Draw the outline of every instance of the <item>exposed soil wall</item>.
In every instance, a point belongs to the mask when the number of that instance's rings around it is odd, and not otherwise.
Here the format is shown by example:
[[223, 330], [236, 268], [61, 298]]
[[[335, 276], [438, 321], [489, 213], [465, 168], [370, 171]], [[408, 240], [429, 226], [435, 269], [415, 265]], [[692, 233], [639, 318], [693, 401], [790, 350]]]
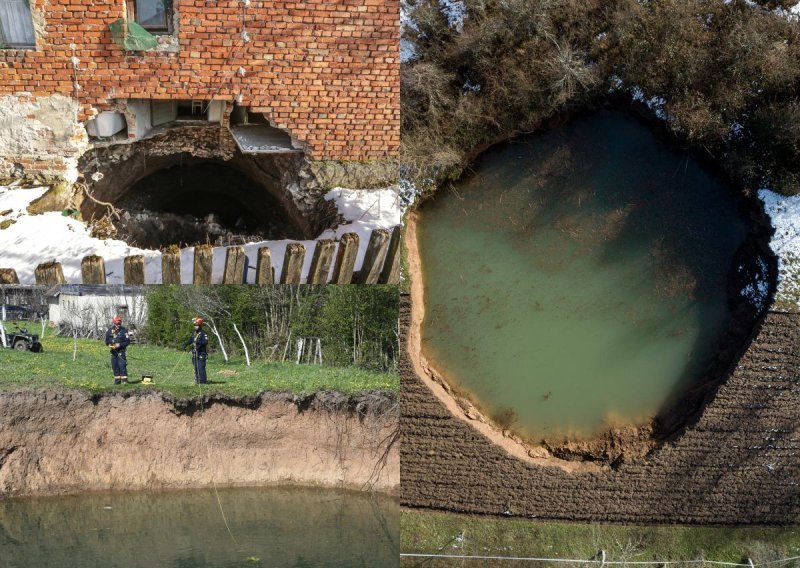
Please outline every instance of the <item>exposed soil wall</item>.
[[231, 399], [223, 397], [177, 401], [159, 391], [145, 391], [93, 395], [77, 390], [23, 390], [0, 394], [0, 495], [12, 496], [72, 493], [100, 490], [125, 490], [219, 486], [283, 484], [318, 485], [397, 492], [399, 481], [399, 451], [395, 442], [398, 424], [397, 400], [394, 394], [379, 392], [351, 396], [324, 392], [299, 398], [285, 393], [269, 393], [256, 397]]
[[517, 455], [493, 442], [466, 419], [455, 416], [417, 373], [410, 347], [411, 301], [406, 295], [401, 302], [401, 407], [402, 505], [486, 514], [604, 522], [728, 524], [790, 524], [800, 522], [800, 375], [800, 314], [768, 313], [758, 325], [749, 346], [730, 375], [720, 386], [708, 394], [700, 416], [673, 440], [640, 457], [623, 457], [615, 466], [579, 471], [537, 463], [529, 457]]

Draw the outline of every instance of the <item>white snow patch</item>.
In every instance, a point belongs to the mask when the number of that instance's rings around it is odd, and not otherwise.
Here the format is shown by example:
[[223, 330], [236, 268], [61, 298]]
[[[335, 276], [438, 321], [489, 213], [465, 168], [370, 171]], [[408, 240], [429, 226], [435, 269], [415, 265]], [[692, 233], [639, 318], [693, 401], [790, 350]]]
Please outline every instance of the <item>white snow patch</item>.
[[770, 241], [770, 247], [778, 258], [778, 283], [775, 300], [793, 303], [800, 309], [800, 196], [784, 196], [765, 188], [759, 190], [758, 194], [764, 205], [765, 211], [769, 216], [775, 232]]
[[401, 0], [400, 5], [400, 19], [401, 33], [409, 30], [418, 31], [418, 27], [412, 15], [415, 6], [409, 4], [408, 0]]
[[[742, 290], [741, 295], [748, 300], [760, 312], [765, 306], [769, 291], [768, 270], [766, 263], [761, 257], [757, 259], [758, 272], [754, 281], [747, 284]], [[737, 270], [742, 273], [744, 266], [740, 265]]]
[[338, 210], [348, 222], [332, 230], [324, 231], [318, 238], [334, 238], [339, 239], [344, 233], [353, 232], [359, 234], [359, 251], [356, 262], [355, 270], [359, 270], [362, 264], [371, 232], [377, 228], [390, 229], [401, 224], [402, 210], [399, 187], [393, 186], [389, 188], [366, 190], [357, 190], [341, 188], [334, 188], [324, 196], [327, 201], [334, 201]]
[[410, 30], [415, 32], [418, 31], [418, 27], [412, 16], [414, 6], [410, 5], [408, 0], [401, 0], [400, 7], [400, 26], [401, 30], [400, 49], [400, 57], [401, 63], [406, 63], [418, 58], [415, 42], [405, 34]]
[[729, 129], [729, 134], [731, 139], [735, 140], [741, 138], [744, 134], [745, 129], [743, 125], [738, 121], [734, 121], [731, 125]]
[[466, 17], [467, 11], [465, 2], [461, 0], [439, 0], [439, 5], [442, 12], [446, 18], [451, 29], [455, 30], [456, 32], [461, 33], [463, 30], [464, 21]]
[[95, 254], [104, 256], [108, 284], [123, 284], [123, 257], [140, 254], [145, 255], [145, 276], [151, 280], [160, 281], [160, 253], [136, 248], [118, 240], [101, 240], [90, 236], [88, 228], [81, 222], [56, 212], [32, 215], [24, 211], [28, 204], [45, 193], [48, 188], [38, 188], [27, 190], [0, 187], [0, 212], [9, 208], [4, 205], [13, 203], [14, 213], [0, 217], [0, 221], [13, 218], [15, 223], [0, 231], [0, 268], [15, 268], [21, 284], [35, 284], [34, 269], [39, 264], [55, 260], [61, 262], [65, 279], [69, 282], [81, 282], [80, 264], [83, 257]]
[[462, 86], [463, 91], [467, 92], [471, 92], [476, 93], [481, 91], [481, 85], [472, 81], [468, 78], [467, 78]]
[[[56, 212], [37, 215], [28, 214], [25, 207], [45, 193], [48, 188], [18, 189], [0, 186], [0, 213], [10, 212], [0, 216], [0, 220], [15, 219], [15, 223], [0, 232], [0, 268], [15, 268], [21, 284], [35, 284], [34, 269], [39, 264], [55, 260], [61, 262], [66, 282], [81, 283], [80, 263], [84, 256], [97, 255], [104, 257], [108, 284], [123, 284], [123, 257], [140, 254], [145, 257], [145, 279], [148, 284], [161, 284], [161, 255], [159, 251], [139, 249], [119, 240], [94, 238], [85, 224]], [[402, 209], [399, 186], [386, 188], [358, 190], [335, 188], [326, 194], [325, 199], [334, 202], [346, 222], [333, 229], [324, 231], [318, 238], [339, 238], [346, 232], [356, 232], [360, 238], [355, 270], [360, 270], [372, 230], [381, 228], [391, 229], [400, 224]], [[248, 261], [247, 282], [254, 282], [257, 249], [267, 246], [270, 250], [276, 280], [279, 279], [286, 247], [290, 243], [299, 241], [279, 240], [250, 243], [244, 246]], [[194, 248], [181, 249], [181, 282], [189, 285], [193, 278]], [[222, 281], [226, 251], [225, 247], [214, 247], [211, 282], [218, 283]], [[310, 267], [315, 241], [303, 241], [306, 251], [303, 273], [305, 279]]]
[[[656, 117], [662, 120], [666, 121], [670, 120], [665, 108], [667, 102], [665, 98], [658, 96], [652, 96], [648, 97], [643, 89], [638, 86], [634, 86], [627, 89], [633, 101], [640, 102], [644, 104], [653, 111]], [[611, 75], [609, 78], [610, 86], [608, 90], [609, 93], [626, 90], [626, 88], [622, 79], [616, 75]]]
[[43, 195], [50, 188], [44, 187], [25, 189], [4, 187], [0, 189], [0, 221], [15, 218], [26, 213], [26, 209], [29, 204]]
[[400, 182], [400, 195], [401, 215], [422, 196], [422, 192], [408, 176], [406, 172], [402, 172]]
[[400, 42], [400, 59], [401, 63], [407, 63], [414, 60], [419, 56], [416, 50], [416, 46], [412, 40], [405, 37], [401, 37]]
[[654, 111], [656, 117], [662, 120], [667, 120], [668, 116], [664, 108], [666, 104], [666, 99], [658, 96], [652, 96], [648, 98], [643, 90], [640, 87], [636, 86], [630, 89], [632, 99], [635, 101], [644, 103], [647, 107]]

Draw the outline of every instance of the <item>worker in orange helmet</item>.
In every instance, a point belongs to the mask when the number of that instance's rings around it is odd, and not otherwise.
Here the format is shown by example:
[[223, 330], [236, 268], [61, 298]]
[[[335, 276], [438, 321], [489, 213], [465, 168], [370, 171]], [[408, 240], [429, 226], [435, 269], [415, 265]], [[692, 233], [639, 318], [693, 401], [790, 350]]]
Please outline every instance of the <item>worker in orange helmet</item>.
[[185, 351], [187, 347], [191, 346], [192, 350], [192, 358], [195, 374], [195, 382], [198, 384], [207, 384], [206, 370], [207, 352], [207, 344], [208, 340], [207, 335], [202, 328], [203, 320], [199, 317], [192, 318], [193, 332], [189, 339], [184, 344], [183, 348]]
[[105, 337], [105, 343], [110, 349], [112, 370], [114, 374], [114, 385], [118, 385], [124, 383], [128, 383], [126, 355], [126, 349], [130, 342], [130, 336], [128, 330], [122, 326], [122, 320], [120, 316], [115, 316], [112, 321], [112, 325], [107, 331]]

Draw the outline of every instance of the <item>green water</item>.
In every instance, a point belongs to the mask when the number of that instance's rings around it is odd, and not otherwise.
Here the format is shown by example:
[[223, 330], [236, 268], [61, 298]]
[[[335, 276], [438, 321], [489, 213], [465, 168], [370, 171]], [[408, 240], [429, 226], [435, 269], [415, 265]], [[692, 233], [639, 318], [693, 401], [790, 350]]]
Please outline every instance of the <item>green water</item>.
[[185, 568], [214, 567], [390, 567], [398, 565], [400, 505], [393, 499], [360, 493], [315, 489], [260, 488], [219, 490], [219, 497], [230, 529], [228, 533], [214, 491], [194, 491], [89, 495], [72, 497], [0, 500], [0, 567], [70, 568], [112, 567]]
[[423, 268], [426, 314], [422, 330], [422, 348], [432, 365], [502, 425], [513, 421], [512, 428], [531, 439], [592, 435], [611, 425], [646, 420], [707, 367], [731, 316], [727, 304], [727, 282], [734, 252], [745, 238], [746, 225], [728, 188], [687, 156], [672, 150], [634, 119], [617, 112], [602, 112], [575, 120], [560, 129], [502, 145], [488, 152], [474, 166], [474, 173], [421, 208], [417, 235]]

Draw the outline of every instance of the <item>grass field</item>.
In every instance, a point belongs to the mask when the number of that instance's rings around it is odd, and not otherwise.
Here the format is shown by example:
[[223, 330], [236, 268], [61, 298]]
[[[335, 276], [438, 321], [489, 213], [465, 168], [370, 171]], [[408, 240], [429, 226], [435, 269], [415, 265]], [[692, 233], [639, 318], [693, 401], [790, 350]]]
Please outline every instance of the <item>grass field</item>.
[[[585, 559], [599, 558], [598, 553], [603, 549], [606, 553], [606, 560], [631, 562], [642, 561], [708, 560], [747, 563], [747, 557], [757, 564], [800, 555], [800, 526], [775, 528], [742, 528], [631, 526], [536, 521], [497, 518], [405, 509], [401, 517], [401, 552], [406, 553], [436, 553], [440, 554]], [[402, 566], [493, 566], [542, 565], [542, 562], [402, 558]], [[798, 566], [798, 562], [792, 561], [774, 566]]]
[[[194, 372], [190, 352], [143, 345], [130, 345], [127, 353], [129, 385], [114, 386], [108, 349], [100, 340], [78, 339], [76, 356], [73, 362], [73, 339], [46, 335], [42, 342], [44, 353], [21, 352], [0, 348], [0, 391], [24, 387], [39, 387], [62, 386], [82, 388], [93, 392], [154, 387], [181, 397], [198, 395], [200, 391], [194, 383]], [[399, 378], [397, 374], [371, 372], [364, 369], [254, 361], [249, 368], [242, 357], [225, 363], [221, 354], [211, 353], [208, 360], [207, 373], [209, 384], [202, 386], [203, 392], [210, 393], [216, 392], [234, 395], [250, 395], [265, 391], [291, 391], [297, 393], [308, 393], [323, 390], [334, 390], [350, 393], [373, 389], [399, 390]], [[153, 373], [155, 385], [144, 385], [139, 382], [143, 373]], [[37, 325], [30, 328], [33, 333], [40, 333]]]

